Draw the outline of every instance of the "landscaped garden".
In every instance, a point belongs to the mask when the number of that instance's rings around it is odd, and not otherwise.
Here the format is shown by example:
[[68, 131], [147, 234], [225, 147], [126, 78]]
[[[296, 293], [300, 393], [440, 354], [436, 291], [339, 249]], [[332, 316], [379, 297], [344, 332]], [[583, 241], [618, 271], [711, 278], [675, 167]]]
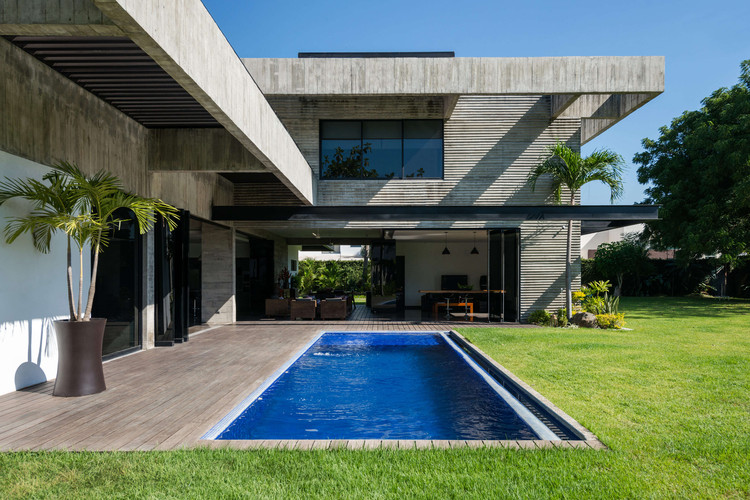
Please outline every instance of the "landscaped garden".
[[460, 330], [467, 337], [596, 434], [610, 450], [524, 450], [488, 449], [335, 451], [231, 450], [191, 450], [175, 452], [87, 453], [48, 452], [0, 454], [0, 494], [3, 498], [232, 497], [335, 497], [618, 498], [712, 497], [748, 498], [750, 488], [750, 301], [699, 298], [623, 298], [621, 305], [632, 331], [588, 329], [494, 329], [468, 328]]

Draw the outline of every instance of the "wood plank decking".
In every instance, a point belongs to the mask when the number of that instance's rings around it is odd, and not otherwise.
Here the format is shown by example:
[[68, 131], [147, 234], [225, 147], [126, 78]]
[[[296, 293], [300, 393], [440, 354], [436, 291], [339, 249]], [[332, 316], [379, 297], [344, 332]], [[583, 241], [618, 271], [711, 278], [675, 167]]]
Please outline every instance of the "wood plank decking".
[[[447, 330], [458, 325], [373, 321], [319, 322], [261, 321], [220, 327], [192, 337], [189, 342], [169, 348], [159, 348], [143, 351], [104, 363], [108, 389], [104, 393], [78, 398], [60, 398], [51, 396], [54, 381], [0, 396], [0, 451], [19, 450], [163, 450], [197, 446], [250, 448], [255, 447], [311, 448], [388, 446], [401, 448], [494, 445], [516, 447], [557, 445], [542, 443], [495, 442], [343, 441], [202, 441], [200, 437], [322, 330]], [[556, 446], [576, 447], [588, 445], [569, 443]]]

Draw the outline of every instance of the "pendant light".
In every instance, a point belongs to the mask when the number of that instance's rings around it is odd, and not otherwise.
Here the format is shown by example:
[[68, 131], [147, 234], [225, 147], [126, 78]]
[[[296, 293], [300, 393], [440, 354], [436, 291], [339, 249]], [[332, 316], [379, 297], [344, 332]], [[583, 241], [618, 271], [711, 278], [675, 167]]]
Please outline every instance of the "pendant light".
[[478, 255], [479, 253], [478, 249], [476, 247], [476, 231], [474, 231], [474, 244], [473, 248], [470, 253], [472, 255]]
[[443, 251], [442, 250], [442, 255], [450, 255], [450, 252], [447, 246], [447, 232], [445, 232], [445, 247]]

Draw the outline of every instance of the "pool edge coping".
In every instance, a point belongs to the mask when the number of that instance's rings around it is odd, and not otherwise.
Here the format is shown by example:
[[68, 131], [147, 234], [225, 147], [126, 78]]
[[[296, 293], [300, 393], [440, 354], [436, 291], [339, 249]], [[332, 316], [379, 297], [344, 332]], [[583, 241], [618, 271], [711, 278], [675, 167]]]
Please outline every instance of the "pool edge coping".
[[482, 358], [500, 372], [528, 397], [561, 420], [562, 423], [568, 427], [574, 432], [583, 438], [579, 440], [561, 441], [563, 442], [584, 442], [591, 445], [594, 449], [608, 449], [604, 443], [602, 443], [596, 435], [541, 394], [526, 383], [512, 372], [499, 363], [454, 329], [449, 331], [458, 338], [464, 346]]

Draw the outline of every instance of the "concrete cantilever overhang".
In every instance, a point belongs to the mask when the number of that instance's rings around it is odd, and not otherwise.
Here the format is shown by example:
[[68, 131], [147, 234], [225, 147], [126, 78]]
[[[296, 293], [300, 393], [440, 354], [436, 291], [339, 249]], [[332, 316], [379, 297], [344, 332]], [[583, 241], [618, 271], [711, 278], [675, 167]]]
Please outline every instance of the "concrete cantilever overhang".
[[314, 201], [313, 176], [310, 167], [256, 84], [200, 0], [157, 0], [146, 2], [139, 0], [93, 0], [95, 5], [129, 37], [156, 61], [223, 125], [229, 132], [303, 201], [310, 204]]
[[341, 96], [444, 96], [448, 116], [459, 95], [550, 95], [550, 119], [581, 118], [581, 142], [587, 142], [664, 91], [664, 62], [663, 56], [492, 58], [415, 57], [338, 57], [334, 54], [326, 57], [242, 59], [266, 96], [280, 96], [334, 97]]
[[256, 84], [200, 0], [70, 0], [66, 2], [4, 2], [0, 11], [0, 35], [74, 36], [96, 36], [129, 37], [183, 88], [258, 161], [247, 162], [254, 171], [263, 168], [272, 173], [305, 204], [314, 203], [314, 178], [310, 167]]

